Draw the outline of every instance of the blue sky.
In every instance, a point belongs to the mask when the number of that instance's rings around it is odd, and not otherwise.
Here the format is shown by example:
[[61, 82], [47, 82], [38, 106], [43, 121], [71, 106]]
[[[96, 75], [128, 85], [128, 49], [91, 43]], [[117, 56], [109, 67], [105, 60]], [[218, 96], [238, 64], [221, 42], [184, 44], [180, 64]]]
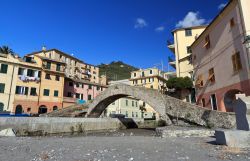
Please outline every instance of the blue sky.
[[40, 50], [44, 44], [48, 49], [55, 48], [64, 51], [92, 64], [97, 65], [101, 63], [107, 63], [120, 60], [137, 67], [144, 68], [151, 67], [163, 61], [166, 71], [167, 69], [167, 57], [172, 54], [166, 46], [166, 41], [172, 37], [171, 31], [177, 27], [204, 24], [208, 23], [213, 19], [228, 0], [201, 0], [183, 0], [87, 0], [1, 0], [0, 29], [0, 45], [7, 45], [12, 48], [15, 52], [21, 55]]

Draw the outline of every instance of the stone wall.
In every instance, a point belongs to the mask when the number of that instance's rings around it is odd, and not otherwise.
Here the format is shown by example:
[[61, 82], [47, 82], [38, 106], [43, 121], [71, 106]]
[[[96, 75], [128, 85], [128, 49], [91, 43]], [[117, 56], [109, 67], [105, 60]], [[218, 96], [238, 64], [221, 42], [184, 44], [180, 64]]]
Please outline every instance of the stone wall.
[[135, 128], [155, 128], [158, 126], [158, 122], [153, 120], [151, 121], [145, 121], [141, 119], [127, 119], [105, 118], [81, 118], [49, 117], [0, 117], [0, 131], [7, 128], [11, 128], [15, 130], [19, 136], [36, 135], [43, 135], [63, 133], [81, 133], [95, 131], [105, 131], [123, 129], [134, 127]]

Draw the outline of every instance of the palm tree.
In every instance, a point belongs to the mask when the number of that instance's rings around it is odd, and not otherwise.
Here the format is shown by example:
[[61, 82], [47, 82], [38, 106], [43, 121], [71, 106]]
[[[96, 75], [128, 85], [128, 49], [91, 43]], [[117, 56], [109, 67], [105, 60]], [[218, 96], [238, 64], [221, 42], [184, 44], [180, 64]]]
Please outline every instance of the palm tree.
[[12, 54], [13, 56], [14, 52], [14, 51], [10, 48], [7, 46], [4, 46], [0, 47], [0, 53], [8, 55], [6, 54]]

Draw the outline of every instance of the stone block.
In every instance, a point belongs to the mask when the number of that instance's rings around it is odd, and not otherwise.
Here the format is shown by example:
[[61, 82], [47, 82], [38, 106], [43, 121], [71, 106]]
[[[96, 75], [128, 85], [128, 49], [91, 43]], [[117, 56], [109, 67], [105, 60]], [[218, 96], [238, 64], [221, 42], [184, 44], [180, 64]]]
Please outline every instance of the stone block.
[[12, 128], [8, 128], [0, 131], [0, 136], [16, 136], [15, 132]]
[[235, 96], [239, 99], [237, 99], [234, 104], [234, 109], [236, 116], [236, 121], [237, 129], [240, 130], [244, 130], [249, 131], [250, 127], [249, 124], [250, 126], [250, 97], [240, 96], [242, 95], [237, 95]]
[[250, 131], [238, 130], [231, 130], [217, 129], [219, 130], [215, 130], [216, 143], [220, 145], [226, 145], [230, 147], [247, 148], [249, 148], [250, 146]]

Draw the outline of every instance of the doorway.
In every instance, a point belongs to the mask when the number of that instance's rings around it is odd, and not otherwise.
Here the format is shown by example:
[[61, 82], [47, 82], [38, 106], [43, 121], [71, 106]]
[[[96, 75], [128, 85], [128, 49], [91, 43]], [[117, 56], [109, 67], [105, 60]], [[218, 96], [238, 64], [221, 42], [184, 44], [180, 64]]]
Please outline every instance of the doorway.
[[215, 93], [214, 95], [213, 93], [210, 97], [210, 99], [212, 110], [217, 110], [217, 101]]

